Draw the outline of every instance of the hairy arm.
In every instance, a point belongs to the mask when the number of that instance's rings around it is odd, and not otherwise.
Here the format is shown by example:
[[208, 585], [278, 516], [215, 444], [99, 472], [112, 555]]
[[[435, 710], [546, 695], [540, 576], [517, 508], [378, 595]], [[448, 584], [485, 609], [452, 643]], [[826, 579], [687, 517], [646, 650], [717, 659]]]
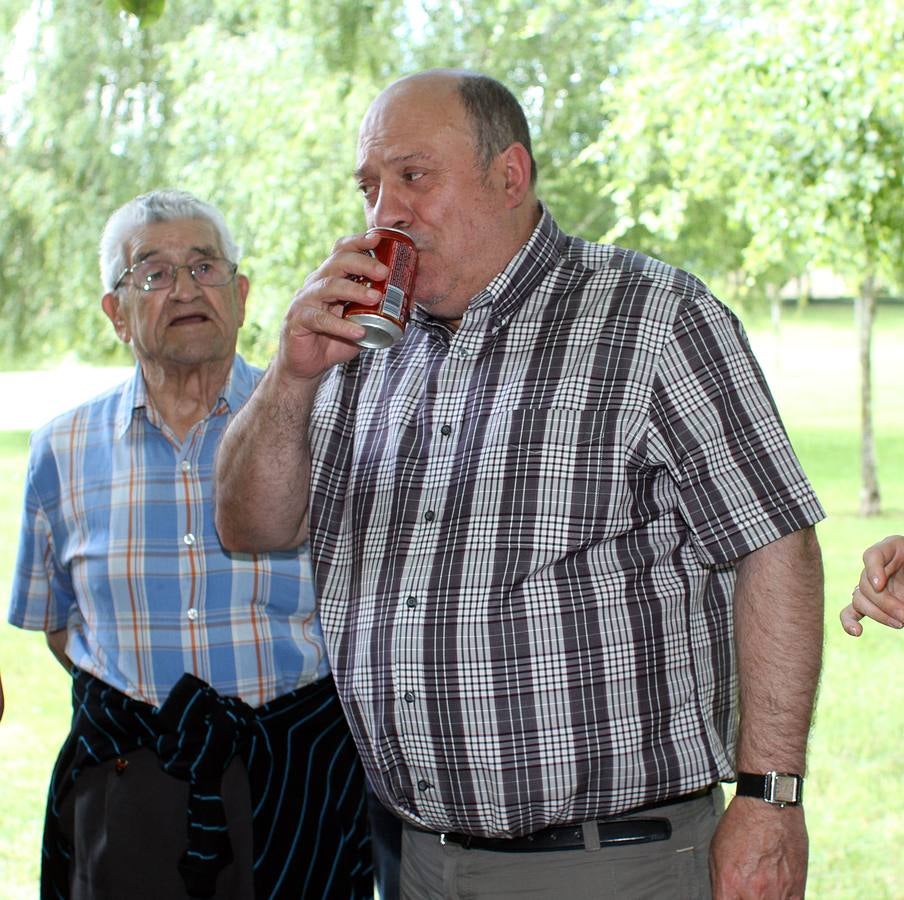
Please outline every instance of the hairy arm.
[[255, 392], [226, 430], [218, 449], [216, 471], [216, 525], [223, 544], [227, 549], [250, 552], [295, 548], [307, 539], [307, 511], [310, 480], [310, 456], [308, 438], [308, 424], [317, 380], [295, 382], [282, 376], [273, 365], [265, 375]]
[[224, 547], [230, 550], [257, 552], [295, 548], [307, 539], [310, 478], [310, 452], [308, 434], [312, 405], [321, 376], [332, 366], [355, 357], [360, 350], [355, 341], [364, 335], [364, 328], [340, 317], [345, 303], [352, 301], [373, 305], [381, 296], [368, 286], [370, 281], [386, 277], [387, 267], [361, 250], [372, 249], [380, 238], [357, 235], [338, 240], [330, 257], [311, 275], [293, 299], [283, 324], [278, 353], [252, 396], [228, 427], [218, 449], [216, 471], [216, 526]]
[[[823, 576], [820, 550], [813, 529], [809, 528], [785, 536], [738, 561], [735, 597], [735, 629], [740, 691], [740, 725], [737, 755], [737, 770], [758, 773], [770, 771], [804, 773], [807, 743], [821, 665], [823, 633]], [[808, 842], [803, 807], [774, 807], [757, 798], [735, 797], [723, 817], [713, 839], [710, 859], [714, 898], [803, 898], [808, 858]]]

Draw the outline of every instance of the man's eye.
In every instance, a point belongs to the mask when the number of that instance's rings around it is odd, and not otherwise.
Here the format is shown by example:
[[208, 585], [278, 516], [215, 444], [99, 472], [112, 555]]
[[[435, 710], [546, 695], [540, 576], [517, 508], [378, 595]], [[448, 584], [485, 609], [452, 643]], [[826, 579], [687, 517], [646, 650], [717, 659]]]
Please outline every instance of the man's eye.
[[423, 177], [425, 173], [420, 171], [414, 171], [412, 172], [407, 172], [403, 174], [403, 179], [410, 182], [416, 181]]
[[158, 281], [166, 276], [166, 270], [161, 267], [146, 267], [141, 270], [141, 280], [150, 283]]
[[193, 265], [194, 271], [201, 274], [205, 274], [209, 273], [213, 270], [214, 266], [211, 262], [204, 261]]

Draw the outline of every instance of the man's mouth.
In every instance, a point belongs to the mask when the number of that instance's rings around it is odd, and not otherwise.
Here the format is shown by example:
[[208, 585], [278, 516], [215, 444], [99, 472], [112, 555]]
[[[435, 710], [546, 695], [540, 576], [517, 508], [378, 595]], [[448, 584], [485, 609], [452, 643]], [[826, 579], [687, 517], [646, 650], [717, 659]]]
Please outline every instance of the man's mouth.
[[171, 326], [187, 326], [199, 324], [209, 321], [209, 317], [200, 313], [196, 313], [194, 314], [189, 314], [177, 317], [172, 319], [169, 324]]

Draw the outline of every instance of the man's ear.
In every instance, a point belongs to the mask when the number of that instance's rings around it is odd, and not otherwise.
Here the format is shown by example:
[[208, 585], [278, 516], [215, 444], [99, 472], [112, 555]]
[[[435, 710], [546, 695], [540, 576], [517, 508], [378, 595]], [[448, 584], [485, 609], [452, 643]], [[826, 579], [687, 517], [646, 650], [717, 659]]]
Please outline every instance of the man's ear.
[[102, 307], [105, 313], [112, 323], [119, 338], [125, 343], [130, 343], [131, 335], [127, 320], [119, 298], [115, 292], [108, 292], [102, 296]]
[[250, 286], [249, 280], [245, 275], [239, 274], [236, 280], [237, 297], [239, 312], [239, 324], [240, 328], [244, 324], [245, 314], [245, 305]]
[[505, 189], [509, 199], [509, 204], [512, 209], [519, 206], [531, 190], [531, 157], [524, 145], [519, 142], [513, 142], [498, 155], [505, 181]]

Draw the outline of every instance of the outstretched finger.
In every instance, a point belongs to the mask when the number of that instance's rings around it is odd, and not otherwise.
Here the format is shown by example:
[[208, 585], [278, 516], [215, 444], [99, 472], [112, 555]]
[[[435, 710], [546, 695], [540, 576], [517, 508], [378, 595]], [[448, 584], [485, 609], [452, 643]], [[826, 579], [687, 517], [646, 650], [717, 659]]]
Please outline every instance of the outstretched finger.
[[849, 634], [855, 637], [859, 637], [863, 633], [863, 628], [859, 620], [863, 617], [854, 609], [853, 604], [849, 604], [841, 610], [839, 617], [844, 630]]

